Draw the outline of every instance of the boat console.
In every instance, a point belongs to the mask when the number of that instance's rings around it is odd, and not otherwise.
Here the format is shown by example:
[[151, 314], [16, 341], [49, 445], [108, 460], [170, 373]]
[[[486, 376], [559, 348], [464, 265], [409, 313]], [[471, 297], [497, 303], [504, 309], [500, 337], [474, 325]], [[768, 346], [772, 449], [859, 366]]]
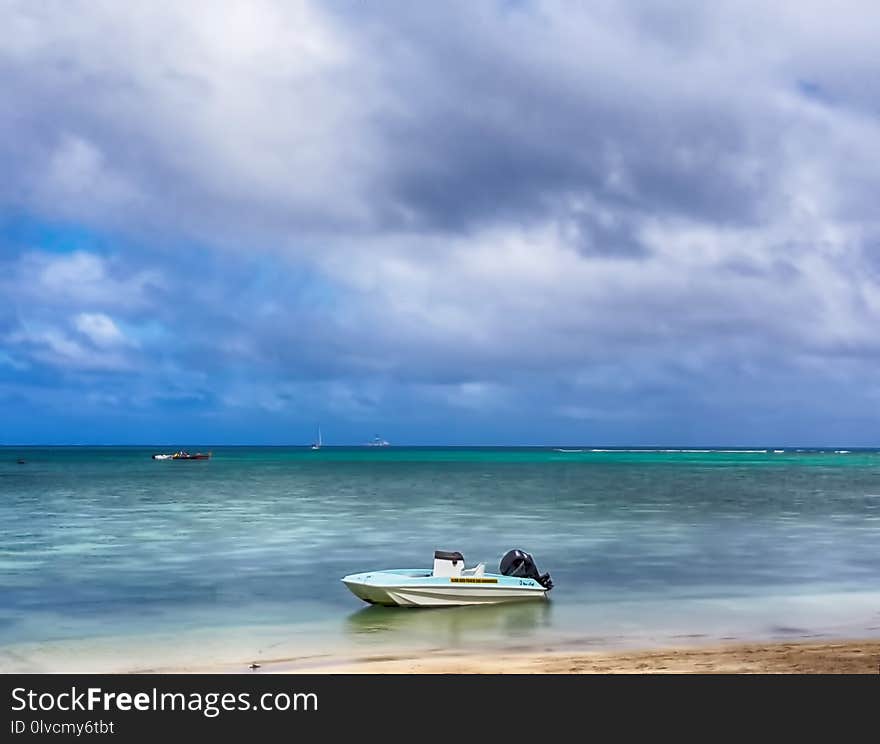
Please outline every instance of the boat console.
[[464, 568], [464, 559], [462, 554], [456, 551], [452, 552], [435, 550], [433, 568], [433, 576], [438, 577], [460, 577]]

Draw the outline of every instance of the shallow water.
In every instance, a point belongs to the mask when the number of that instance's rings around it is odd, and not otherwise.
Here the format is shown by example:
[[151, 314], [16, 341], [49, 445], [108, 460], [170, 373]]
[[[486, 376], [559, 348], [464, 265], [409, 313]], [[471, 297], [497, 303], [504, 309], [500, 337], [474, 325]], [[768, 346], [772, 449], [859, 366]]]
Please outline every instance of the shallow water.
[[[390, 448], [216, 448], [210, 462], [152, 461], [144, 448], [0, 448], [0, 669], [161, 665], [208, 656], [323, 653], [405, 646], [675, 643], [678, 638], [778, 638], [880, 635], [880, 453], [873, 451], [585, 451], [564, 453], [550, 448]], [[423, 611], [364, 608], [338, 580], [343, 574], [375, 568], [430, 565], [434, 548], [462, 550], [469, 565], [484, 560], [490, 570], [510, 547], [526, 548], [555, 580], [552, 602], [529, 606]]]

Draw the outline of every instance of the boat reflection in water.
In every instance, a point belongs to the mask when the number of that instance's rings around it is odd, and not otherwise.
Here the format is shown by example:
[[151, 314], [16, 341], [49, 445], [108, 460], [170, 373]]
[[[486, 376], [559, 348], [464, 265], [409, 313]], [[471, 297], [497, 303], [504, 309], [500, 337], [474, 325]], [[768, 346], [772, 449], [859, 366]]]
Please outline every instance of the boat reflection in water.
[[396, 640], [424, 641], [435, 645], [464, 645], [489, 639], [494, 641], [526, 637], [551, 624], [551, 601], [509, 604], [436, 608], [428, 610], [377, 606], [366, 607], [348, 616], [345, 630], [360, 641], [370, 636], [378, 642]]

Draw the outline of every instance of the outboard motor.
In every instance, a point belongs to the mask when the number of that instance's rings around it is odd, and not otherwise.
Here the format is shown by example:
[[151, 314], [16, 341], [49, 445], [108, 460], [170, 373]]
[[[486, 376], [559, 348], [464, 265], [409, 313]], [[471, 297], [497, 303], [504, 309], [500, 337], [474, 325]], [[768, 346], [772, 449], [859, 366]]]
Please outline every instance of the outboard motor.
[[532, 578], [548, 590], [553, 589], [553, 583], [550, 577], [549, 573], [540, 574], [532, 557], [529, 553], [518, 549], [514, 549], [507, 552], [500, 561], [500, 573], [504, 575], [525, 578]]

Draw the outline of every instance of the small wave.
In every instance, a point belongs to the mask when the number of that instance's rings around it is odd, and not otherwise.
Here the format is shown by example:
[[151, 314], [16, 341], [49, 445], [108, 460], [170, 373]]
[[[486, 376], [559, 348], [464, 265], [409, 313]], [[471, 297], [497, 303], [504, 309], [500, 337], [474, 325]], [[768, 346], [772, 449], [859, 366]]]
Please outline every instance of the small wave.
[[[615, 449], [592, 448], [588, 452], [599, 453], [638, 453], [647, 454], [651, 453], [658, 454], [719, 454], [723, 453], [730, 454], [757, 454], [768, 453], [768, 449], [756, 449], [752, 450], [738, 449], [691, 449], [669, 448], [613, 448]], [[561, 450], [557, 449], [556, 451], [585, 451], [583, 450]], [[774, 452], [784, 452], [784, 450], [774, 450]]]

